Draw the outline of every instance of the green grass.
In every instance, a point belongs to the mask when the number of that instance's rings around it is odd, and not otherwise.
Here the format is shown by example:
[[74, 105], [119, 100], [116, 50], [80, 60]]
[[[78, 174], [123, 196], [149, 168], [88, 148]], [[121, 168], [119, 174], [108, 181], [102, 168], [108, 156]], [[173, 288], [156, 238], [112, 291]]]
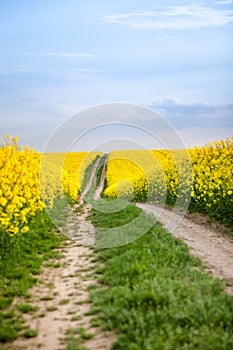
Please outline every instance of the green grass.
[[43, 266], [47, 268], [58, 268], [62, 266], [60, 263], [54, 262], [47, 262], [49, 263], [44, 263]]
[[[98, 250], [99, 256], [98, 260], [106, 266], [99, 275], [100, 288], [89, 288], [93, 305], [92, 311], [97, 315], [93, 321], [95, 325], [99, 325], [106, 330], [115, 330], [119, 336], [113, 349], [142, 350], [163, 350], [173, 349], [190, 350], [194, 349], [217, 350], [231, 350], [233, 346], [233, 297], [224, 293], [225, 284], [221, 281], [203, 273], [203, 268], [199, 260], [191, 256], [185, 243], [173, 237], [159, 224], [155, 224], [148, 232], [134, 242], [124, 246], [108, 249]], [[91, 217], [93, 223], [97, 228], [97, 236], [99, 227], [118, 227], [127, 223], [127, 217], [134, 218], [139, 214], [138, 209], [131, 205], [115, 214], [109, 214], [93, 211]], [[102, 283], [108, 288], [101, 288]]]
[[65, 305], [69, 303], [71, 301], [68, 299], [63, 299], [59, 301], [59, 305]]
[[52, 297], [48, 295], [44, 296], [39, 299], [42, 301], [48, 301], [53, 300], [53, 297]]
[[153, 216], [149, 216], [133, 205], [129, 205], [128, 201], [122, 199], [114, 200], [116, 201], [101, 199], [94, 203], [93, 207], [94, 209], [91, 216], [89, 217], [96, 228], [96, 247], [100, 248], [120, 246], [127, 244], [134, 241], [140, 237], [153, 226], [156, 220]]
[[37, 310], [36, 308], [23, 301], [13, 306], [13, 302], [16, 297], [20, 297], [23, 300], [27, 300], [30, 295], [27, 290], [40, 281], [37, 276], [41, 272], [41, 268], [44, 260], [56, 258], [59, 253], [55, 250], [65, 238], [54, 231], [54, 226], [44, 211], [33, 219], [30, 225], [30, 229], [27, 233], [19, 234], [14, 237], [10, 238], [7, 233], [1, 232], [0, 237], [0, 344], [17, 338], [21, 335], [24, 324], [22, 313], [31, 313]]
[[67, 332], [66, 340], [67, 344], [66, 350], [87, 350], [87, 348], [86, 347], [82, 345], [86, 341], [92, 338], [93, 338], [94, 335], [86, 332], [84, 328], [80, 327], [76, 328], [70, 328]]
[[32, 305], [25, 303], [17, 303], [16, 306], [19, 311], [23, 313], [32, 313], [38, 310], [38, 307], [35, 306], [34, 308]]
[[79, 315], [76, 315], [72, 317], [71, 320], [72, 321], [77, 321], [82, 319], [83, 318]]
[[23, 337], [28, 338], [36, 337], [38, 333], [37, 330], [36, 330], [29, 329], [25, 330], [22, 334]]
[[106, 156], [107, 158], [106, 154], [105, 156], [102, 156], [100, 160], [99, 164], [97, 168], [96, 177], [96, 187], [98, 187], [100, 183], [101, 177], [103, 170], [104, 164], [106, 160]]
[[[100, 156], [98, 155], [92, 162], [86, 169], [85, 172], [85, 174], [83, 182], [81, 185], [80, 194], [84, 190], [88, 182], [91, 175], [92, 169], [95, 163]], [[100, 161], [100, 164], [102, 164], [102, 161]], [[100, 166], [99, 164], [98, 168], [98, 170]]]
[[51, 311], [56, 311], [58, 308], [55, 306], [48, 306], [46, 309], [46, 311], [53, 312]]
[[[100, 159], [100, 160], [95, 173], [95, 180], [92, 184], [88, 192], [85, 196], [84, 201], [85, 203], [89, 203], [93, 204], [94, 202], [93, 198], [93, 194], [96, 189], [100, 183], [102, 173], [104, 164], [106, 157], [107, 156], [102, 156]], [[86, 180], [88, 180], [90, 177], [92, 168], [93, 167], [94, 163], [92, 163], [92, 167], [90, 169], [89, 177], [88, 178], [86, 174]], [[87, 185], [87, 181], [86, 182]]]

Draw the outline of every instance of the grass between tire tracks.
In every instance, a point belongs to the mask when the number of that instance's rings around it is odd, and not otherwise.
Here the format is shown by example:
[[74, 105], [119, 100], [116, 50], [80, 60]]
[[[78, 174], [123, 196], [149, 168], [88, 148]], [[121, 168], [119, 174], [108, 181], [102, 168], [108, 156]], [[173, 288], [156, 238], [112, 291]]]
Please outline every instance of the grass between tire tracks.
[[[99, 286], [91, 286], [90, 290], [93, 306], [91, 313], [96, 315], [92, 324], [99, 325], [106, 330], [115, 330], [118, 335], [118, 339], [112, 349], [143, 350], [183, 349], [228, 350], [233, 349], [233, 297], [224, 293], [225, 283], [204, 273], [201, 263], [198, 259], [191, 256], [186, 244], [170, 235], [160, 224], [156, 223], [152, 229], [140, 238], [130, 244], [116, 248], [98, 250], [98, 262], [106, 265], [97, 270]], [[105, 228], [121, 226], [128, 222], [128, 217], [136, 217], [139, 209], [131, 205], [121, 211], [109, 214], [93, 210], [90, 217], [98, 232], [98, 227]]]

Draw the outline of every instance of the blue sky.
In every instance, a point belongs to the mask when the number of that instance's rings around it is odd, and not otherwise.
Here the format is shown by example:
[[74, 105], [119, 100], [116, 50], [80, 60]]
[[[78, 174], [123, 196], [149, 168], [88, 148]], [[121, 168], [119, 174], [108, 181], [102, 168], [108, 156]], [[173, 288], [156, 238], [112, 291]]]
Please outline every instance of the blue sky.
[[[66, 120], [74, 114], [96, 105], [110, 103], [121, 102], [148, 107], [160, 112], [174, 127], [178, 131], [187, 147], [203, 144], [209, 141], [233, 136], [233, 53], [231, 49], [233, 39], [233, 1], [166, 1], [160, 2], [149, 0], [140, 1], [130, 0], [107, 1], [53, 0], [48, 1], [10, 0], [0, 2], [0, 101], [1, 139], [4, 132], [13, 136], [19, 135], [23, 144], [27, 143], [39, 150], [43, 150], [51, 134]], [[93, 122], [98, 123], [97, 117], [93, 114]], [[112, 132], [108, 131], [108, 140]], [[146, 129], [147, 123], [145, 119], [144, 124]]]

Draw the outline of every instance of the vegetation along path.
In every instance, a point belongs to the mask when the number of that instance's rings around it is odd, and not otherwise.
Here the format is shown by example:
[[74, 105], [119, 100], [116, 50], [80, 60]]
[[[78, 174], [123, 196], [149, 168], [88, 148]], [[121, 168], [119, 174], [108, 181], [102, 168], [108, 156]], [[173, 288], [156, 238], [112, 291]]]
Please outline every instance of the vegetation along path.
[[[149, 213], [154, 215], [163, 225], [166, 228], [176, 237], [184, 241], [189, 247], [192, 254], [200, 258], [206, 267], [215, 277], [224, 278], [233, 284], [233, 238], [230, 236], [222, 234], [220, 226], [208, 224], [201, 215], [187, 214], [184, 216], [177, 211], [167, 208], [162, 208], [158, 206], [142, 203], [138, 203], [137, 206]], [[227, 291], [233, 294], [233, 287], [228, 286]]]

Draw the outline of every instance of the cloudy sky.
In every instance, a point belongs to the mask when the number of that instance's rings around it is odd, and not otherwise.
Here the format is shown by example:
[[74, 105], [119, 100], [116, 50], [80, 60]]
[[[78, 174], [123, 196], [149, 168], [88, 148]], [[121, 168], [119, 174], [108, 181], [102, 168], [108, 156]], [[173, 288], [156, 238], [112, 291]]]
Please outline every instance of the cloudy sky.
[[[79, 112], [96, 105], [120, 102], [137, 105], [157, 111], [166, 119], [179, 134], [187, 147], [204, 144], [209, 141], [233, 136], [233, 50], [229, 49], [233, 46], [233, 0], [206, 1], [202, 0], [187, 1], [120, 0], [116, 1], [102, 0], [49, 0], [34, 1], [28, 0], [9, 0], [0, 2], [0, 103], [1, 139], [4, 132], [13, 136], [19, 135], [23, 144], [27, 143], [42, 151], [53, 132], [72, 116]], [[147, 119], [139, 115], [140, 123], [146, 128], [151, 128], [151, 121], [147, 126]], [[93, 114], [93, 124], [98, 125], [98, 115]], [[109, 140], [113, 131], [109, 129], [106, 133]], [[125, 122], [134, 121], [125, 115]], [[140, 143], [140, 136], [135, 132], [135, 136]], [[134, 131], [129, 131], [133, 140]], [[124, 115], [119, 119], [124, 123]]]

